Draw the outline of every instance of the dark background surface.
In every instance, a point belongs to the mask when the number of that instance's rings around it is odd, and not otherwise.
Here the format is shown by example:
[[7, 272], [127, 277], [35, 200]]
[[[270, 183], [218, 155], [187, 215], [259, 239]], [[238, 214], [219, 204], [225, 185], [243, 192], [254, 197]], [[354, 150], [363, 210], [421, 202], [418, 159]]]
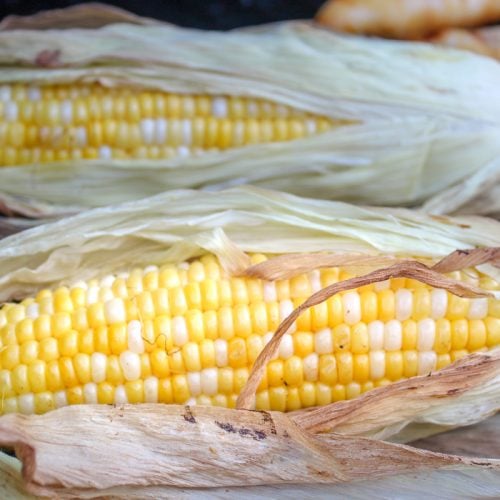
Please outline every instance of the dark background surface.
[[[259, 24], [287, 19], [312, 18], [324, 0], [162, 0], [116, 0], [102, 2], [121, 7], [137, 14], [160, 19], [180, 25], [206, 29], [229, 29], [240, 26]], [[65, 7], [82, 3], [88, 3], [75, 0], [56, 0], [45, 2], [38, 0], [0, 0], [0, 19], [10, 14], [26, 15], [35, 13], [42, 10]]]

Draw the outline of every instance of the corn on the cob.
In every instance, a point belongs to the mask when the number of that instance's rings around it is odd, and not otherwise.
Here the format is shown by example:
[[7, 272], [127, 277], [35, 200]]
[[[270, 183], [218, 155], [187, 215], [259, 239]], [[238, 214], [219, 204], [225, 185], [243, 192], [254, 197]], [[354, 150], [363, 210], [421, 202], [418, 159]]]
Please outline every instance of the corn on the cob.
[[[67, 404], [147, 402], [233, 406], [248, 377], [253, 363], [282, 320], [312, 293], [330, 284], [349, 277], [345, 270], [331, 267], [277, 282], [227, 277], [214, 256], [209, 256], [178, 266], [151, 267], [51, 291], [44, 290], [18, 304], [5, 304], [0, 310], [0, 412], [42, 413]], [[281, 341], [279, 356], [270, 362], [255, 399], [256, 408], [286, 411], [353, 398], [366, 391], [395, 381], [441, 368], [470, 352], [488, 349], [500, 345], [500, 301], [493, 299], [463, 299], [413, 280], [399, 278], [338, 295], [304, 313]], [[469, 270], [454, 275], [456, 279], [475, 280], [484, 288], [498, 290], [500, 286], [490, 278]], [[264, 255], [253, 255], [253, 262], [265, 260]]]
[[253, 144], [294, 140], [329, 130], [335, 124], [332, 120], [297, 111], [288, 106], [274, 104], [266, 100], [224, 96], [168, 94], [164, 92], [106, 88], [98, 84], [81, 84], [50, 86], [32, 86], [19, 84], [0, 86], [0, 166], [86, 159], [160, 159], [201, 153], [208, 150], [216, 151]]

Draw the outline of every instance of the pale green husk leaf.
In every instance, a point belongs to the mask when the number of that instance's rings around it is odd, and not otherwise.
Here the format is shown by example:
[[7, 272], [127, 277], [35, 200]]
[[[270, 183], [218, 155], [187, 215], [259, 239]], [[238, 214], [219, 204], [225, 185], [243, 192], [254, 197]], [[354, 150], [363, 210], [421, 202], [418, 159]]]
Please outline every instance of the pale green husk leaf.
[[[248, 183], [314, 197], [383, 205], [419, 204], [452, 187], [454, 194], [429, 206], [439, 214], [457, 210], [474, 196], [489, 191], [488, 180], [500, 172], [500, 96], [500, 66], [496, 61], [464, 52], [423, 44], [365, 39], [336, 34], [307, 23], [296, 22], [224, 33], [204, 32], [163, 25], [112, 24], [99, 29], [35, 30], [0, 31], [0, 84], [21, 81], [37, 84], [79, 81], [99, 81], [106, 85], [126, 85], [184, 93], [226, 94], [259, 97], [321, 115], [357, 121], [355, 125], [338, 128], [324, 134], [291, 142], [243, 147], [198, 157], [143, 161], [97, 161], [0, 168], [0, 195], [11, 208], [33, 215], [32, 204], [37, 216], [64, 214], [85, 208], [146, 197], [167, 189], [186, 188], [218, 189], [236, 184]], [[54, 68], [36, 68], [34, 62], [41, 50], [58, 54]], [[472, 192], [469, 185], [460, 185], [476, 174], [482, 182], [481, 190]]]
[[[440, 259], [455, 250], [485, 246], [500, 247], [500, 222], [478, 217], [434, 218], [412, 210], [358, 207], [346, 203], [314, 200], [251, 187], [239, 187], [215, 193], [184, 190], [163, 193], [151, 198], [90, 211], [13, 235], [0, 242], [0, 301], [32, 293], [41, 287], [96, 277], [133, 267], [170, 262], [177, 263], [208, 251], [216, 254], [228, 268], [241, 267], [243, 252], [261, 252], [274, 254], [325, 251], [343, 253], [367, 253], [431, 259]], [[485, 264], [481, 269], [495, 278], [500, 278], [499, 269]]]

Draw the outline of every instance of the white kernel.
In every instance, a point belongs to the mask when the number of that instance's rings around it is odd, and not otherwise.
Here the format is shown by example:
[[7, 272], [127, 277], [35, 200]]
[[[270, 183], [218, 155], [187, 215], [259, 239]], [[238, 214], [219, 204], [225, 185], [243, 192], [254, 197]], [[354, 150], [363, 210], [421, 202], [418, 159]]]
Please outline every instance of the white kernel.
[[34, 393], [29, 393], [18, 396], [18, 406], [20, 413], [27, 415], [34, 414], [35, 410], [34, 399]]
[[141, 120], [140, 124], [140, 128], [143, 141], [146, 145], [152, 145], [154, 141], [155, 133], [155, 120], [147, 118]]
[[[286, 318], [293, 312], [294, 308], [294, 306], [291, 300], [283, 300], [279, 303], [280, 317], [280, 322], [281, 322]], [[294, 322], [287, 331], [287, 333], [294, 333], [296, 330], [296, 322]]]
[[126, 312], [124, 303], [121, 298], [112, 298], [111, 300], [107, 300], [104, 304], [105, 317], [108, 324], [122, 323], [122, 322], [126, 321]]
[[395, 291], [395, 314], [396, 318], [400, 321], [404, 321], [410, 318], [412, 313], [413, 303], [413, 295], [410, 290], [402, 288]]
[[127, 350], [120, 354], [119, 358], [122, 371], [124, 376], [127, 381], [132, 381], [136, 380], [140, 378], [141, 370], [141, 365], [140, 358], [138, 354]]
[[197, 396], [201, 394], [201, 376], [200, 372], [188, 372], [186, 376], [189, 389], [191, 395], [193, 396]]
[[264, 281], [263, 284], [263, 296], [264, 300], [266, 303], [273, 302], [277, 301], [277, 292], [275, 282], [271, 281]]
[[85, 403], [90, 404], [97, 404], [98, 402], [97, 391], [97, 386], [96, 384], [91, 382], [84, 385], [83, 390], [83, 394], [85, 402]]
[[182, 141], [183, 145], [187, 146], [191, 146], [192, 144], [192, 124], [191, 120], [185, 119], [181, 121], [182, 125]]
[[71, 124], [73, 119], [73, 108], [72, 104], [70, 100], [64, 100], [61, 104], [61, 109], [60, 111], [62, 123], [66, 125]]
[[40, 126], [39, 132], [40, 140], [44, 143], [51, 141], [52, 135], [52, 131], [50, 127], [46, 126], [42, 126], [41, 128]]
[[101, 279], [100, 284], [101, 287], [104, 287], [111, 288], [115, 280], [115, 276], [111, 275], [108, 275]]
[[186, 158], [190, 156], [191, 154], [190, 150], [188, 147], [184, 146], [179, 146], [177, 149], [177, 155], [182, 158]]
[[215, 396], [218, 392], [218, 372], [216, 368], [207, 368], [201, 371], [201, 383], [202, 393], [208, 396]]
[[118, 405], [121, 404], [127, 404], [128, 402], [128, 398], [124, 385], [120, 385], [115, 388], [114, 399], [114, 403]]
[[100, 383], [106, 381], [106, 375], [107, 357], [105, 354], [98, 352], [93, 352], [90, 358], [91, 366], [91, 378], [94, 383]]
[[380, 292], [384, 290], [386, 290], [390, 288], [390, 281], [388, 280], [384, 280], [386, 281], [376, 282], [374, 284], [374, 291], [376, 292]]
[[144, 340], [142, 336], [142, 325], [140, 321], [136, 320], [133, 320], [128, 323], [127, 327], [127, 331], [128, 349], [134, 353], [141, 354], [145, 352]]
[[380, 350], [376, 351], [369, 352], [370, 366], [370, 376], [371, 380], [378, 380], [384, 377], [385, 373], [385, 352]]
[[351, 291], [344, 294], [342, 298], [343, 304], [344, 315], [344, 319], [345, 323], [349, 325], [353, 325], [361, 321], [361, 302], [360, 297], [358, 293], [354, 291]]
[[35, 302], [36, 303], [29, 304], [26, 308], [26, 317], [30, 319], [36, 319], [39, 315], [39, 304]]
[[42, 94], [40, 89], [39, 87], [31, 86], [28, 90], [28, 96], [29, 100], [33, 101], [37, 101], [41, 99], [42, 98]]
[[317, 125], [316, 121], [311, 119], [307, 119], [305, 122], [305, 124], [306, 130], [308, 135], [312, 135], [316, 133], [317, 131]]
[[9, 122], [14, 122], [18, 120], [18, 107], [17, 103], [13, 101], [10, 101], [5, 103], [4, 108], [4, 117], [5, 121]]
[[189, 339], [187, 325], [184, 317], [180, 316], [175, 316], [177, 317], [172, 318], [172, 326], [173, 340], [175, 345], [181, 347], [188, 342]]
[[103, 145], [99, 147], [99, 158], [104, 160], [108, 160], [112, 158], [112, 151], [110, 147], [106, 145]]
[[222, 339], [216, 339], [214, 342], [215, 360], [217, 367], [226, 367], [228, 364], [228, 345], [226, 340]]
[[75, 282], [71, 287], [72, 289], [77, 288], [84, 289], [82, 290], [86, 290], [88, 289], [88, 285], [86, 282], [82, 281], [77, 281], [79, 282]]
[[402, 347], [402, 326], [400, 320], [390, 320], [385, 324], [384, 331], [384, 347], [386, 351], [400, 351]]
[[239, 120], [233, 123], [233, 133], [232, 131], [233, 139], [233, 144], [236, 146], [244, 145], [244, 139], [245, 133], [244, 135], [245, 130], [243, 121]]
[[104, 303], [115, 299], [114, 294], [111, 288], [107, 287], [101, 287], [99, 293], [99, 301]]
[[158, 266], [154, 265], [148, 265], [144, 270], [144, 275], [146, 275], [150, 273], [157, 272], [159, 271]]
[[468, 319], [472, 320], [475, 319], [482, 319], [486, 317], [488, 313], [488, 298], [477, 298], [470, 300], [470, 304], [468, 312]]
[[184, 262], [179, 263], [177, 267], [180, 269], [188, 271], [190, 266], [188, 262], [184, 261]]
[[276, 109], [276, 114], [278, 118], [287, 118], [289, 115], [289, 111], [287, 107], [281, 104], [278, 104], [275, 109]]
[[259, 107], [257, 103], [253, 100], [248, 100], [247, 103], [247, 113], [249, 118], [257, 118], [259, 114]]
[[417, 325], [417, 351], [430, 351], [433, 349], [435, 340], [435, 321], [429, 318], [425, 318], [427, 319], [420, 320]]
[[424, 352], [418, 352], [418, 375], [426, 375], [435, 370], [437, 362], [437, 354], [433, 351], [428, 351]]
[[74, 128], [74, 135], [75, 145], [78, 147], [83, 148], [81, 147], [86, 147], [88, 143], [86, 127], [81, 126]]
[[67, 395], [65, 390], [55, 391], [54, 396], [55, 406], [56, 408], [60, 408], [68, 405]]
[[0, 88], [0, 101], [9, 102], [10, 102], [12, 98], [11, 95], [12, 94], [10, 85], [1, 85]]
[[188, 399], [184, 404], [188, 406], [196, 406], [197, 404], [196, 398], [192, 397]]
[[228, 114], [228, 108], [227, 99], [223, 97], [214, 97], [212, 100], [212, 113], [213, 117], [218, 118], [226, 118]]
[[306, 381], [312, 382], [316, 382], [318, 379], [318, 373], [319, 357], [317, 353], [311, 353], [303, 359], [303, 367], [304, 377]]
[[444, 318], [446, 314], [448, 302], [448, 295], [446, 291], [442, 289], [433, 289], [431, 293], [431, 318], [436, 319]]
[[164, 145], [167, 141], [167, 120], [163, 118], [160, 118], [156, 120], [155, 125], [155, 143], [159, 145]]
[[311, 286], [311, 290], [313, 294], [319, 291], [323, 288], [321, 282], [321, 275], [319, 270], [314, 270], [309, 273], [309, 278]]
[[18, 403], [18, 398], [14, 396], [15, 397], [5, 398], [2, 403], [3, 411], [4, 414], [11, 413], [17, 413], [19, 412]]
[[331, 329], [325, 328], [315, 333], [315, 352], [319, 354], [328, 354], [333, 352], [333, 342]]
[[371, 351], [378, 351], [383, 349], [384, 343], [384, 325], [381, 321], [377, 320], [368, 324], [368, 332], [370, 348]]
[[89, 286], [86, 292], [86, 304], [89, 305], [96, 303], [99, 301], [99, 296], [100, 288], [96, 285], [92, 286]]
[[159, 383], [157, 377], [152, 376], [147, 378], [144, 382], [144, 397], [146, 403], [158, 403], [158, 389]]
[[287, 334], [283, 335], [280, 342], [279, 349], [279, 357], [286, 360], [287, 359], [293, 356], [294, 352], [293, 339], [291, 335], [287, 333]]

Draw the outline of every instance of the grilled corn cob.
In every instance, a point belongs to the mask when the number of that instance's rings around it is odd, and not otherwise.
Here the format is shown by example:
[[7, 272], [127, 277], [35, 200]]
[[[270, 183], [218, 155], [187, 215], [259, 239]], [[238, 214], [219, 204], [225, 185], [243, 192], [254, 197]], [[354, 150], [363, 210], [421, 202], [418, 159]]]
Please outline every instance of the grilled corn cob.
[[[234, 407], [237, 396], [246, 382], [253, 363], [282, 320], [314, 291], [350, 276], [344, 269], [326, 268], [277, 282], [228, 277], [212, 255], [176, 266], [150, 267], [73, 286], [41, 291], [34, 297], [17, 304], [7, 303], [0, 310], [0, 375], [1, 399], [0, 412], [43, 413], [60, 406], [84, 403], [129, 403], [151, 402], [214, 405]], [[278, 357], [270, 362], [255, 398], [256, 409], [286, 411], [353, 398], [368, 390], [405, 378], [425, 374], [443, 367], [471, 352], [500, 346], [500, 299], [463, 299], [410, 279], [397, 278], [336, 296], [304, 313], [282, 340]], [[490, 278], [469, 270], [453, 276], [458, 279], [474, 280], [484, 288], [500, 291], [500, 285]], [[266, 260], [265, 255], [253, 255], [253, 263]]]
[[21, 164], [46, 163], [57, 161], [103, 159], [167, 159], [177, 156], [184, 157], [209, 151], [219, 151], [246, 145], [295, 140], [329, 130], [334, 125], [332, 120], [297, 111], [288, 106], [278, 105], [266, 100], [223, 96], [184, 95], [161, 92], [106, 88], [98, 84], [82, 84], [51, 86], [33, 86], [19, 84], [0, 86], [0, 165], [9, 166]]

